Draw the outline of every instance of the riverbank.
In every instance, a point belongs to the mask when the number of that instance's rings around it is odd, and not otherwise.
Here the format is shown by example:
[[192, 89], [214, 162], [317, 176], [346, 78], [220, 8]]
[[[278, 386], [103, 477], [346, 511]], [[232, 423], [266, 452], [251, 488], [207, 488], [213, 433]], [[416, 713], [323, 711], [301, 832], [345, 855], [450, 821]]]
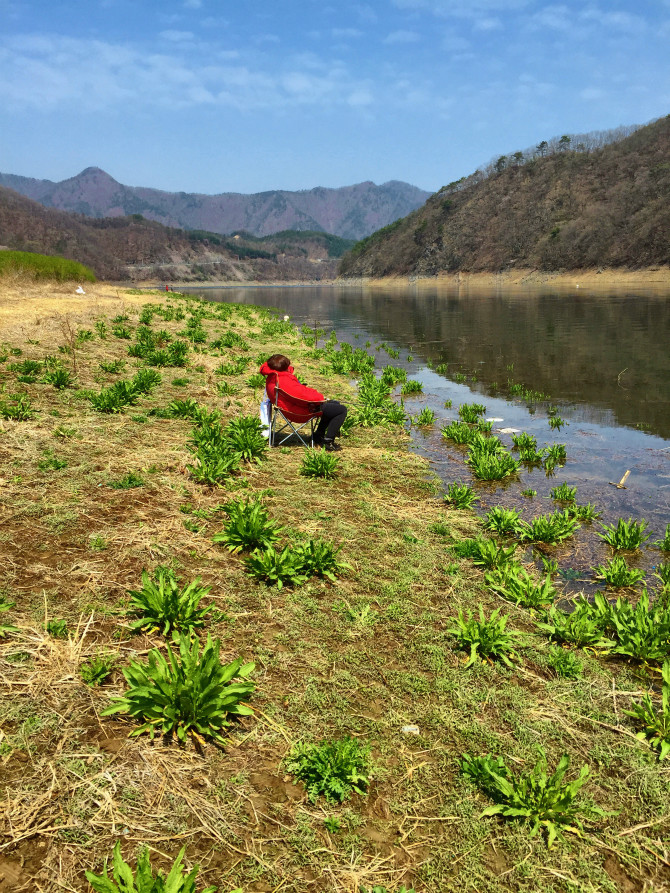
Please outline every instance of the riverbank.
[[433, 277], [393, 277], [354, 279], [342, 279], [337, 282], [361, 285], [371, 288], [406, 288], [408, 284], [415, 286], [443, 286], [450, 289], [461, 288], [476, 290], [495, 290], [510, 288], [548, 286], [561, 289], [586, 288], [590, 290], [653, 289], [670, 291], [670, 266], [643, 270], [625, 270], [601, 269], [552, 272], [529, 269], [512, 270], [496, 273], [446, 273]]
[[[669, 772], [646, 743], [637, 740], [625, 710], [648, 689], [650, 676], [643, 666], [572, 649], [576, 678], [560, 676], [552, 663], [558, 650], [537, 627], [535, 614], [500, 599], [459, 545], [482, 529], [472, 513], [448, 507], [427, 461], [408, 452], [408, 438], [401, 427], [355, 427], [345, 442], [333, 479], [309, 478], [302, 473], [305, 450], [289, 446], [266, 453], [214, 487], [197, 483], [188, 444], [196, 422], [168, 410], [174, 400], [190, 400], [227, 421], [258, 414], [259, 388], [251, 377], [261, 357], [284, 351], [311, 385], [352, 405], [355, 394], [347, 376], [333, 374], [326, 353], [316, 353], [297, 331], [264, 312], [240, 305], [210, 305], [176, 295], [127, 293], [99, 285], [82, 297], [59, 287], [2, 298], [2, 402], [24, 394], [35, 415], [0, 421], [0, 568], [3, 599], [14, 604], [0, 619], [18, 628], [0, 639], [0, 829], [3, 834], [0, 871], [6, 889], [88, 890], [84, 870], [99, 871], [117, 839], [132, 865], [142, 844], [165, 870], [184, 845], [188, 864], [200, 863], [198, 889], [213, 883], [224, 893], [239, 886], [247, 893], [356, 893], [376, 887], [395, 893], [404, 885], [422, 893], [473, 891], [662, 890], [669, 880], [664, 838], [670, 816]], [[225, 747], [197, 739], [183, 747], [164, 738], [127, 737], [139, 724], [102, 712], [126, 688], [121, 669], [167, 644], [156, 628], [132, 635], [127, 610], [131, 591], [141, 590], [143, 569], [153, 575], [168, 566], [185, 586], [198, 578], [209, 589], [200, 606], [214, 606], [198, 633], [220, 639], [222, 659], [254, 661], [253, 714], [230, 726]], [[549, 850], [546, 825], [529, 837], [530, 824], [483, 815], [493, 801], [460, 771], [463, 756], [499, 755], [513, 774], [530, 774], [540, 759], [542, 747], [551, 773], [567, 753], [571, 781], [585, 765], [591, 773], [568, 827]], [[240, 555], [213, 541], [228, 520], [227, 505], [245, 499], [260, 500], [291, 553], [310, 540], [323, 540], [340, 549], [335, 579], [316, 575], [280, 589], [254, 578]], [[341, 805], [309, 797], [287, 768], [286, 758], [296, 744], [347, 737], [371, 747], [372, 780]], [[459, 612], [479, 614], [480, 605], [488, 618], [497, 608], [508, 617], [509, 661], [473, 659], [457, 638]], [[118, 413], [97, 412], [89, 398], [144, 369], [160, 372], [152, 390]], [[148, 366], [133, 352], [147, 328], [165, 344], [190, 338], [185, 367]], [[10, 364], [28, 362], [64, 367], [73, 381], [61, 389]], [[101, 686], [84, 684], [82, 666], [106, 655], [115, 659]]]

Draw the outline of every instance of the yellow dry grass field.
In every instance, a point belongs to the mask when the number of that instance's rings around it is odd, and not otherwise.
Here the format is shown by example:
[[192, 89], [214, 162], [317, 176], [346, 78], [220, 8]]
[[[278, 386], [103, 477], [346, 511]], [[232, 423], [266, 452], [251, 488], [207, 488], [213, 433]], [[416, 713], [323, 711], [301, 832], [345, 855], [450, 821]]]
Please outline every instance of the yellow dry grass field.
[[[328, 352], [262, 308], [212, 304], [179, 295], [137, 294], [99, 283], [78, 297], [71, 288], [0, 283], [0, 407], [10, 408], [0, 425], [0, 893], [90, 891], [85, 871], [100, 874], [116, 843], [132, 867], [145, 846], [155, 869], [167, 872], [183, 846], [186, 866], [200, 865], [195, 890], [214, 884], [221, 893], [343, 893], [423, 891], [665, 891], [670, 877], [668, 769], [648, 743], [637, 738], [625, 711], [655, 682], [658, 702], [658, 670], [573, 648], [580, 673], [568, 680], [551, 669], [557, 648], [536, 628], [537, 615], [503, 600], [485, 583], [484, 570], [458, 554], [457, 545], [482, 530], [474, 513], [450, 508], [426, 461], [410, 453], [403, 426], [353, 426], [330, 478], [305, 476], [305, 462], [323, 453], [292, 444], [266, 451], [215, 483], [199, 483], [194, 443], [208, 424], [215, 431], [237, 419], [257, 417], [261, 390], [253, 375], [263, 357], [285, 352], [312, 386], [353, 406], [357, 395], [348, 377], [329, 371]], [[105, 711], [129, 689], [123, 672], [175, 647], [158, 626], [133, 631], [132, 593], [143, 589], [142, 574], [207, 588], [199, 607], [209, 609], [192, 640], [219, 640], [221, 662], [254, 662], [249, 714], [230, 718], [221, 744], [206, 735], [134, 735], [141, 723], [130, 715]], [[531, 836], [532, 819], [483, 815], [493, 800], [461, 771], [463, 756], [502, 756], [511, 772], [528, 778], [545, 753], [549, 775], [565, 753], [570, 760], [566, 783], [587, 766], [590, 774], [572, 813], [556, 810], [559, 836], [549, 849], [546, 820]], [[280, 587], [254, 573], [249, 553], [216, 541], [240, 501], [258, 503], [278, 527], [278, 546], [290, 555], [317, 541], [340, 549], [333, 578], [315, 572]], [[361, 791], [338, 799], [310, 795], [289, 764], [297, 746], [352, 740], [371, 752]], [[455, 633], [459, 612], [480, 611], [502, 610], [514, 635], [510, 663], [490, 658], [472, 660]], [[114, 412], [100, 411], [99, 395], [151, 368], [158, 376], [151, 387]], [[149, 341], [164, 352], [181, 339], [189, 346], [182, 366], [170, 366], [137, 350]], [[66, 370], [68, 383], [57, 388], [46, 372]], [[96, 681], [91, 668], [109, 667]]]

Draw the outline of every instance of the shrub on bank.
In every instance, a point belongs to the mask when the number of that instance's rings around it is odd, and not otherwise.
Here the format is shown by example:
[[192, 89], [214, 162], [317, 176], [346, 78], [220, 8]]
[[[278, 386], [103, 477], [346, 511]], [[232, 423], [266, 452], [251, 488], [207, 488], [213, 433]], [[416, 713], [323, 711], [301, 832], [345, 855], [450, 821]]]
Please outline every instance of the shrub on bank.
[[96, 277], [92, 270], [78, 262], [60, 257], [43, 255], [35, 253], [18, 251], [0, 251], [0, 276], [10, 274], [23, 274], [31, 279], [84, 282], [96, 282]]

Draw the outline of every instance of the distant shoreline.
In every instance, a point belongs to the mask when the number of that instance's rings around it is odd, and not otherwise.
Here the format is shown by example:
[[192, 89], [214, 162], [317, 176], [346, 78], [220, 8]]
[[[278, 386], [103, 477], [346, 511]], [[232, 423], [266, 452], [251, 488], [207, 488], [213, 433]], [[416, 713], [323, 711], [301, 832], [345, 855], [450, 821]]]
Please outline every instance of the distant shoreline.
[[[267, 281], [263, 282], [243, 281], [203, 282], [170, 282], [170, 288], [175, 291], [183, 289], [219, 290], [273, 288], [313, 288], [336, 287], [394, 288], [412, 286], [443, 286], [449, 288], [460, 288], [487, 289], [505, 287], [533, 287], [549, 285], [562, 288], [657, 288], [670, 290], [670, 265], [636, 270], [600, 269], [564, 271], [545, 271], [534, 269], [509, 270], [502, 272], [475, 272], [446, 273], [431, 277], [419, 277], [411, 276], [339, 278], [332, 280]], [[165, 283], [148, 282], [144, 283], [118, 283], [123, 286], [150, 290], [161, 289]]]

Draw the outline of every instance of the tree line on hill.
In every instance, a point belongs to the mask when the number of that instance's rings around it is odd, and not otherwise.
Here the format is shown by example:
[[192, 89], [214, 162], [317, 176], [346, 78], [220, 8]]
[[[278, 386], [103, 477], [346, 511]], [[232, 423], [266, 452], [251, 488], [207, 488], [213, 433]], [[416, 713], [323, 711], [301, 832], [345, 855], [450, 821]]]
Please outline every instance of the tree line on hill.
[[551, 144], [540, 143], [533, 152], [504, 156], [472, 176], [443, 187], [418, 210], [361, 241], [342, 259], [339, 270], [343, 277], [430, 276], [456, 271], [495, 272], [517, 267], [544, 270], [569, 270], [604, 267], [639, 268], [670, 264], [670, 115], [641, 128], [622, 129], [617, 140], [601, 145], [563, 137]]

